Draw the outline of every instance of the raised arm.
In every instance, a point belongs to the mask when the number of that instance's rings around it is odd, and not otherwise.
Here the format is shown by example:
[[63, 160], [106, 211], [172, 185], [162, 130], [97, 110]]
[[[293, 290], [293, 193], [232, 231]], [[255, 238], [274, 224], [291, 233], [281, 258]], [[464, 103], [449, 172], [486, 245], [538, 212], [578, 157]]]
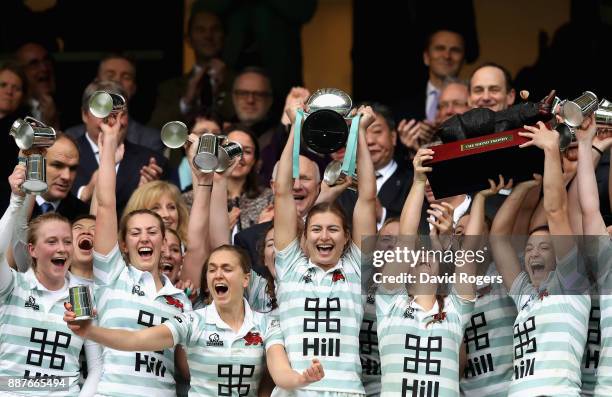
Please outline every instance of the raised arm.
[[431, 172], [431, 167], [424, 167], [423, 162], [433, 159], [434, 150], [428, 149], [419, 149], [416, 154], [413, 160], [414, 174], [413, 182], [410, 190], [403, 207], [400, 218], [400, 235], [407, 235], [414, 236], [417, 234], [421, 216], [423, 201], [425, 196], [426, 172]]
[[[189, 161], [192, 171], [194, 200], [191, 209], [188, 226], [187, 250], [183, 260], [183, 266], [181, 274], [181, 279], [185, 281], [190, 279], [195, 288], [200, 288], [200, 282], [202, 269], [209, 253], [209, 230], [210, 204], [211, 192], [213, 188], [213, 173], [206, 173], [202, 172], [194, 166], [192, 161]], [[194, 153], [196, 144], [192, 144], [189, 150], [191, 159]]]
[[119, 137], [121, 125], [118, 121], [111, 126], [103, 122], [100, 126], [102, 131], [99, 136], [98, 143], [100, 150], [100, 160], [98, 176], [98, 183], [96, 187], [97, 210], [96, 219], [96, 235], [94, 241], [94, 250], [99, 253], [105, 255], [109, 253], [117, 243], [117, 224], [116, 201], [116, 169], [115, 156], [119, 143]]
[[288, 139], [280, 158], [276, 178], [274, 182], [274, 206], [275, 210], [274, 223], [274, 245], [277, 250], [282, 250], [290, 244], [297, 236], [297, 213], [292, 188], [293, 184], [292, 173], [292, 158], [295, 123], [295, 109], [288, 109], [288, 115], [292, 124]]
[[374, 168], [365, 138], [367, 127], [376, 119], [371, 107], [367, 106], [359, 109], [359, 111], [362, 115], [360, 120], [358, 136], [357, 153], [357, 169], [359, 173], [358, 182], [358, 196], [353, 215], [353, 224], [352, 239], [354, 244], [361, 248], [362, 237], [368, 235], [372, 236], [376, 234], [376, 182]]
[[324, 376], [323, 366], [318, 359], [313, 359], [310, 367], [300, 373], [292, 369], [284, 347], [280, 344], [276, 344], [267, 349], [266, 354], [266, 360], [269, 372], [276, 385], [281, 388], [287, 390], [291, 390], [304, 387], [314, 382], [321, 380]]
[[592, 116], [581, 128], [576, 130], [576, 135], [578, 142], [578, 191], [582, 220], [583, 233], [586, 235], [608, 235], [606, 226], [600, 211], [600, 206], [598, 189], [593, 165], [592, 144], [593, 138], [596, 132], [596, 125]]
[[237, 163], [235, 161], [226, 171], [220, 174], [215, 172], [210, 209], [210, 240], [211, 250], [219, 246], [230, 243], [230, 228], [229, 215], [227, 211], [227, 178], [231, 173]]
[[516, 217], [520, 210], [522, 203], [530, 190], [537, 187], [541, 183], [541, 179], [538, 175], [534, 180], [521, 183], [516, 186], [497, 212], [492, 225], [489, 242], [492, 250], [493, 257], [499, 273], [502, 276], [505, 287], [509, 291], [514, 281], [521, 271], [521, 266], [515, 250], [510, 239]]

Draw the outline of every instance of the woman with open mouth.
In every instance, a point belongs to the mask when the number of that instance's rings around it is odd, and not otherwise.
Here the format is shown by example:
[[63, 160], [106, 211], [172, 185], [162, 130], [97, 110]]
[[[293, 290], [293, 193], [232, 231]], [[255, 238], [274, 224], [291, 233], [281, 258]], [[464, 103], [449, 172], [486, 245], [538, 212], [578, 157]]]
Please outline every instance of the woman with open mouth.
[[365, 394], [360, 375], [362, 370], [359, 354], [359, 333], [363, 316], [361, 277], [361, 242], [363, 236], [376, 234], [376, 187], [373, 166], [365, 139], [365, 129], [376, 119], [370, 106], [357, 110], [361, 113], [357, 142], [358, 197], [353, 216], [353, 231], [349, 231], [344, 213], [336, 204], [323, 203], [315, 205], [307, 215], [302, 239], [305, 250], [300, 247], [299, 222], [293, 193], [292, 164], [295, 118], [295, 109], [289, 110], [288, 115], [293, 125], [279, 163], [275, 185], [274, 245], [276, 252], [275, 262], [280, 321], [286, 347], [292, 367], [299, 372], [307, 368], [312, 358], [317, 357], [328, 372], [333, 370], [334, 376], [291, 392], [284, 390], [277, 390], [275, 395], [312, 396], [361, 396]]
[[[191, 304], [182, 290], [175, 288], [170, 281], [160, 270], [161, 255], [165, 233], [165, 224], [159, 215], [149, 209], [139, 209], [124, 216], [119, 227], [119, 240], [117, 234], [117, 223], [115, 190], [116, 176], [114, 155], [118, 144], [119, 124], [102, 124], [100, 138], [101, 149], [98, 185], [96, 191], [98, 206], [96, 221], [96, 233], [94, 241], [94, 265], [95, 299], [98, 306], [100, 326], [104, 327], [131, 330], [148, 328], [191, 309]], [[103, 372], [99, 385], [99, 394], [122, 397], [129, 393], [135, 395], [176, 396], [175, 374], [180, 373], [186, 380], [189, 376], [184, 353], [180, 348], [129, 353], [105, 347], [103, 354]]]
[[540, 184], [540, 179], [524, 182], [515, 187], [495, 216], [491, 232], [491, 246], [495, 263], [511, 298], [515, 301], [518, 312], [514, 325], [514, 371], [508, 394], [513, 397], [532, 397], [546, 395], [580, 396], [581, 392], [581, 360], [587, 340], [587, 330], [591, 305], [587, 273], [579, 259], [569, 219], [567, 193], [564, 185], [559, 147], [559, 134], [539, 122], [537, 126], [525, 126], [526, 131], [518, 134], [531, 140], [520, 146], [536, 146], [544, 151], [543, 202], [547, 224], [536, 228], [530, 232], [524, 250], [524, 270], [508, 236], [512, 233], [517, 215], [528, 192]]
[[[266, 367], [276, 384], [288, 389], [303, 387], [324, 378], [323, 367], [316, 359], [300, 373], [292, 369], [283, 346], [283, 340], [278, 320], [269, 315], [253, 311], [243, 296], [250, 277], [250, 265], [248, 257], [241, 249], [227, 245], [214, 249], [204, 267], [213, 303], [199, 310], [177, 315], [160, 325], [138, 331], [111, 329], [93, 326], [90, 321], [74, 321], [74, 312], [66, 311], [65, 318], [71, 329], [82, 337], [92, 339], [110, 348], [128, 351], [167, 349], [180, 344], [187, 348], [188, 362], [191, 369], [191, 383], [190, 396], [236, 395], [254, 397], [259, 395], [260, 382]], [[228, 375], [241, 373], [239, 381], [228, 382]]]
[[[26, 179], [25, 165], [17, 165], [9, 178], [9, 183], [12, 193], [9, 206], [0, 222], [0, 297], [0, 377], [21, 379], [29, 377], [43, 383], [48, 379], [59, 379], [56, 389], [43, 388], [39, 391], [25, 391], [16, 387], [4, 390], [2, 395], [77, 396], [90, 396], [95, 394], [101, 373], [99, 345], [86, 340], [67, 330], [62, 320], [63, 304], [68, 298], [68, 288], [81, 284], [67, 271], [74, 256], [73, 240], [69, 220], [55, 213], [49, 213], [39, 216], [28, 224], [26, 241], [31, 267], [24, 273], [10, 269], [6, 257], [11, 239], [26, 221], [28, 207], [24, 205], [25, 196], [20, 187]], [[89, 373], [83, 387], [79, 391], [80, 352], [84, 345]], [[53, 360], [43, 359], [41, 352], [41, 340], [53, 344]]]
[[[432, 395], [448, 397], [458, 397], [460, 393], [459, 382], [460, 377], [459, 354], [463, 341], [464, 332], [474, 305], [473, 284], [459, 282], [452, 284], [448, 294], [441, 290], [445, 287], [441, 281], [422, 281], [424, 274], [428, 280], [442, 275], [440, 260], [430, 253], [445, 251], [453, 231], [453, 208], [449, 203], [434, 204], [427, 210], [429, 223], [432, 227], [430, 235], [431, 246], [426, 249], [421, 249], [421, 239], [417, 236], [423, 202], [426, 194], [427, 173], [432, 168], [423, 166], [423, 162], [433, 159], [432, 149], [420, 148], [413, 159], [414, 174], [413, 183], [400, 216], [399, 237], [391, 251], [406, 248], [414, 253], [428, 256], [411, 259], [396, 258], [385, 263], [382, 272], [383, 276], [382, 283], [377, 285], [376, 302], [376, 311], [378, 342], [382, 372], [381, 385], [381, 396], [393, 396], [409, 393], [416, 395]], [[465, 231], [466, 235], [481, 235], [484, 221], [484, 200], [486, 196], [496, 194], [503, 186], [503, 181], [497, 186], [491, 181], [491, 188], [477, 194], [474, 200], [471, 217]], [[467, 262], [461, 266], [455, 266], [455, 276], [462, 274], [471, 275], [475, 273], [475, 263]], [[427, 365], [422, 363], [423, 349], [427, 349]], [[411, 278], [406, 280], [400, 276], [407, 273]], [[464, 249], [472, 249], [468, 245], [464, 243]]]

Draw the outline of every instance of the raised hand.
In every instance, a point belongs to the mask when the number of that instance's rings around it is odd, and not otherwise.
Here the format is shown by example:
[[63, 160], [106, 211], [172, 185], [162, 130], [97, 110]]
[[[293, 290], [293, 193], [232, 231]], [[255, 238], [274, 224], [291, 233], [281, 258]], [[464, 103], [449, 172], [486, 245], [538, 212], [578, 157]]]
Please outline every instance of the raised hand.
[[[72, 307], [70, 303], [64, 301], [64, 307], [66, 310], [64, 314], [63, 320], [66, 322], [68, 327], [73, 333], [82, 338], [86, 338], [89, 332], [92, 325], [92, 320], [75, 320], [76, 314], [72, 311]], [[94, 308], [94, 316], [96, 315], [96, 311]]]
[[309, 90], [303, 87], [293, 87], [289, 93], [286, 98], [283, 114], [281, 118], [281, 123], [286, 126], [286, 125], [293, 124], [293, 122], [290, 118], [289, 114], [297, 108], [303, 107], [310, 94]]
[[488, 179], [490, 186], [489, 188], [481, 191], [477, 193], [485, 197], [489, 197], [498, 194], [500, 190], [505, 189], [511, 189], [513, 182], [512, 178], [506, 184], [504, 177], [500, 173], [499, 178], [499, 182], [496, 184], [494, 180]]
[[14, 169], [13, 173], [9, 176], [8, 181], [11, 188], [11, 192], [16, 195], [23, 197], [26, 195], [21, 189], [21, 185], [22, 186], [26, 179], [26, 166], [22, 164], [17, 164]]
[[359, 127], [363, 129], [364, 131], [375, 121], [376, 117], [376, 116], [374, 112], [370, 106], [361, 106], [357, 111], [357, 113], [361, 113], [362, 114]]
[[557, 131], [549, 129], [543, 122], [539, 121], [536, 126], [529, 126], [525, 125], [524, 127], [527, 131], [518, 133], [520, 136], [532, 139], [529, 141], [518, 146], [521, 148], [535, 146], [543, 150], [559, 150], [559, 134]]
[[450, 204], [445, 202], [441, 202], [441, 204], [432, 203], [430, 206], [432, 208], [427, 210], [427, 212], [430, 216], [427, 220], [432, 226], [432, 232], [435, 232], [435, 234], [444, 235], [450, 235], [453, 231], [453, 223], [454, 207]]
[[413, 160], [414, 176], [414, 181], [425, 182], [427, 178], [426, 173], [432, 171], [432, 168], [423, 166], [423, 162], [433, 159], [434, 151], [430, 149], [422, 148], [417, 151], [417, 152]]
[[534, 179], [526, 181], [519, 183], [514, 187], [513, 191], [524, 190], [529, 190], [533, 188], [538, 187], [542, 185], [543, 177], [539, 174], [533, 174]]
[[163, 170], [156, 162], [155, 158], [151, 157], [149, 161], [148, 165], [143, 166], [140, 171], [140, 177], [139, 186], [155, 180], [160, 180]]
[[420, 147], [419, 136], [420, 138], [420, 131], [421, 131], [419, 123], [414, 119], [407, 121], [403, 118], [398, 125], [397, 130], [399, 137], [401, 143], [408, 148], [417, 151]]

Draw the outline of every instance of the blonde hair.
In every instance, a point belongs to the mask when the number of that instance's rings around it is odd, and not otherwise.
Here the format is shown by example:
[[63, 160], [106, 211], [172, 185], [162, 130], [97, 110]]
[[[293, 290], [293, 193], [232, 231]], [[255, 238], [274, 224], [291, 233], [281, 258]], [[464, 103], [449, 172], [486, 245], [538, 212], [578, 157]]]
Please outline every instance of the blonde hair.
[[188, 222], [188, 216], [189, 212], [187, 206], [184, 201], [178, 188], [173, 184], [163, 181], [152, 181], [137, 188], [132, 194], [123, 211], [122, 220], [129, 214], [134, 211], [144, 209], [151, 209], [164, 195], [168, 195], [172, 201], [176, 204], [178, 215], [177, 233], [182, 241], [186, 241]]

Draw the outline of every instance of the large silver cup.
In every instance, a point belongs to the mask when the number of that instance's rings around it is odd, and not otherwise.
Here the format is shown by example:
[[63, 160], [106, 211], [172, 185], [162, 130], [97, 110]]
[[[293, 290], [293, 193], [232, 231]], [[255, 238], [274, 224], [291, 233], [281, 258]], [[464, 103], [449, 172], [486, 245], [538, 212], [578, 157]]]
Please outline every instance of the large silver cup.
[[16, 119], [10, 129], [10, 134], [14, 139], [18, 147], [22, 150], [28, 150], [33, 147], [40, 148], [44, 148], [52, 146], [56, 138], [56, 131], [52, 128], [37, 120], [29, 116], [24, 119]]
[[46, 159], [40, 154], [31, 154], [26, 159], [26, 179], [22, 185], [21, 189], [28, 194], [41, 194], [47, 191], [48, 186], [46, 182]]
[[109, 115], [116, 114], [126, 109], [126, 101], [124, 97], [118, 93], [102, 91], [96, 91], [91, 96], [89, 102], [89, 110], [91, 114], [98, 118], [106, 119]]
[[219, 163], [215, 171], [220, 173], [225, 171], [233, 162], [236, 158], [241, 158], [243, 154], [243, 149], [239, 142], [232, 141], [226, 141], [220, 145], [218, 151], [218, 159]]
[[193, 160], [194, 165], [203, 172], [212, 172], [216, 170], [219, 164], [218, 154], [220, 141], [223, 138], [216, 135], [208, 133], [206, 133], [199, 137], [196, 153]]
[[565, 101], [562, 107], [561, 114], [566, 124], [574, 128], [578, 127], [583, 123], [584, 119], [590, 116], [597, 108], [598, 98], [592, 91], [586, 91], [579, 97], [571, 101]]
[[[343, 183], [346, 178], [346, 174], [341, 170], [342, 166], [342, 162], [340, 161], [334, 160], [329, 163], [324, 172], [323, 180], [330, 187]], [[348, 189], [355, 191], [357, 191], [357, 177], [356, 175], [352, 177], [352, 182]]]
[[188, 129], [186, 125], [182, 122], [178, 121], [171, 121], [163, 125], [161, 132], [161, 139], [164, 145], [168, 147], [173, 149], [182, 147], [186, 143], [188, 136]]
[[339, 89], [331, 88], [324, 88], [317, 91], [310, 96], [307, 102], [308, 108], [302, 128], [302, 134], [304, 141], [309, 148], [318, 153], [327, 154], [335, 152], [346, 145], [349, 132], [349, 123], [350, 117], [348, 117], [352, 107], [352, 101], [349, 95]]

